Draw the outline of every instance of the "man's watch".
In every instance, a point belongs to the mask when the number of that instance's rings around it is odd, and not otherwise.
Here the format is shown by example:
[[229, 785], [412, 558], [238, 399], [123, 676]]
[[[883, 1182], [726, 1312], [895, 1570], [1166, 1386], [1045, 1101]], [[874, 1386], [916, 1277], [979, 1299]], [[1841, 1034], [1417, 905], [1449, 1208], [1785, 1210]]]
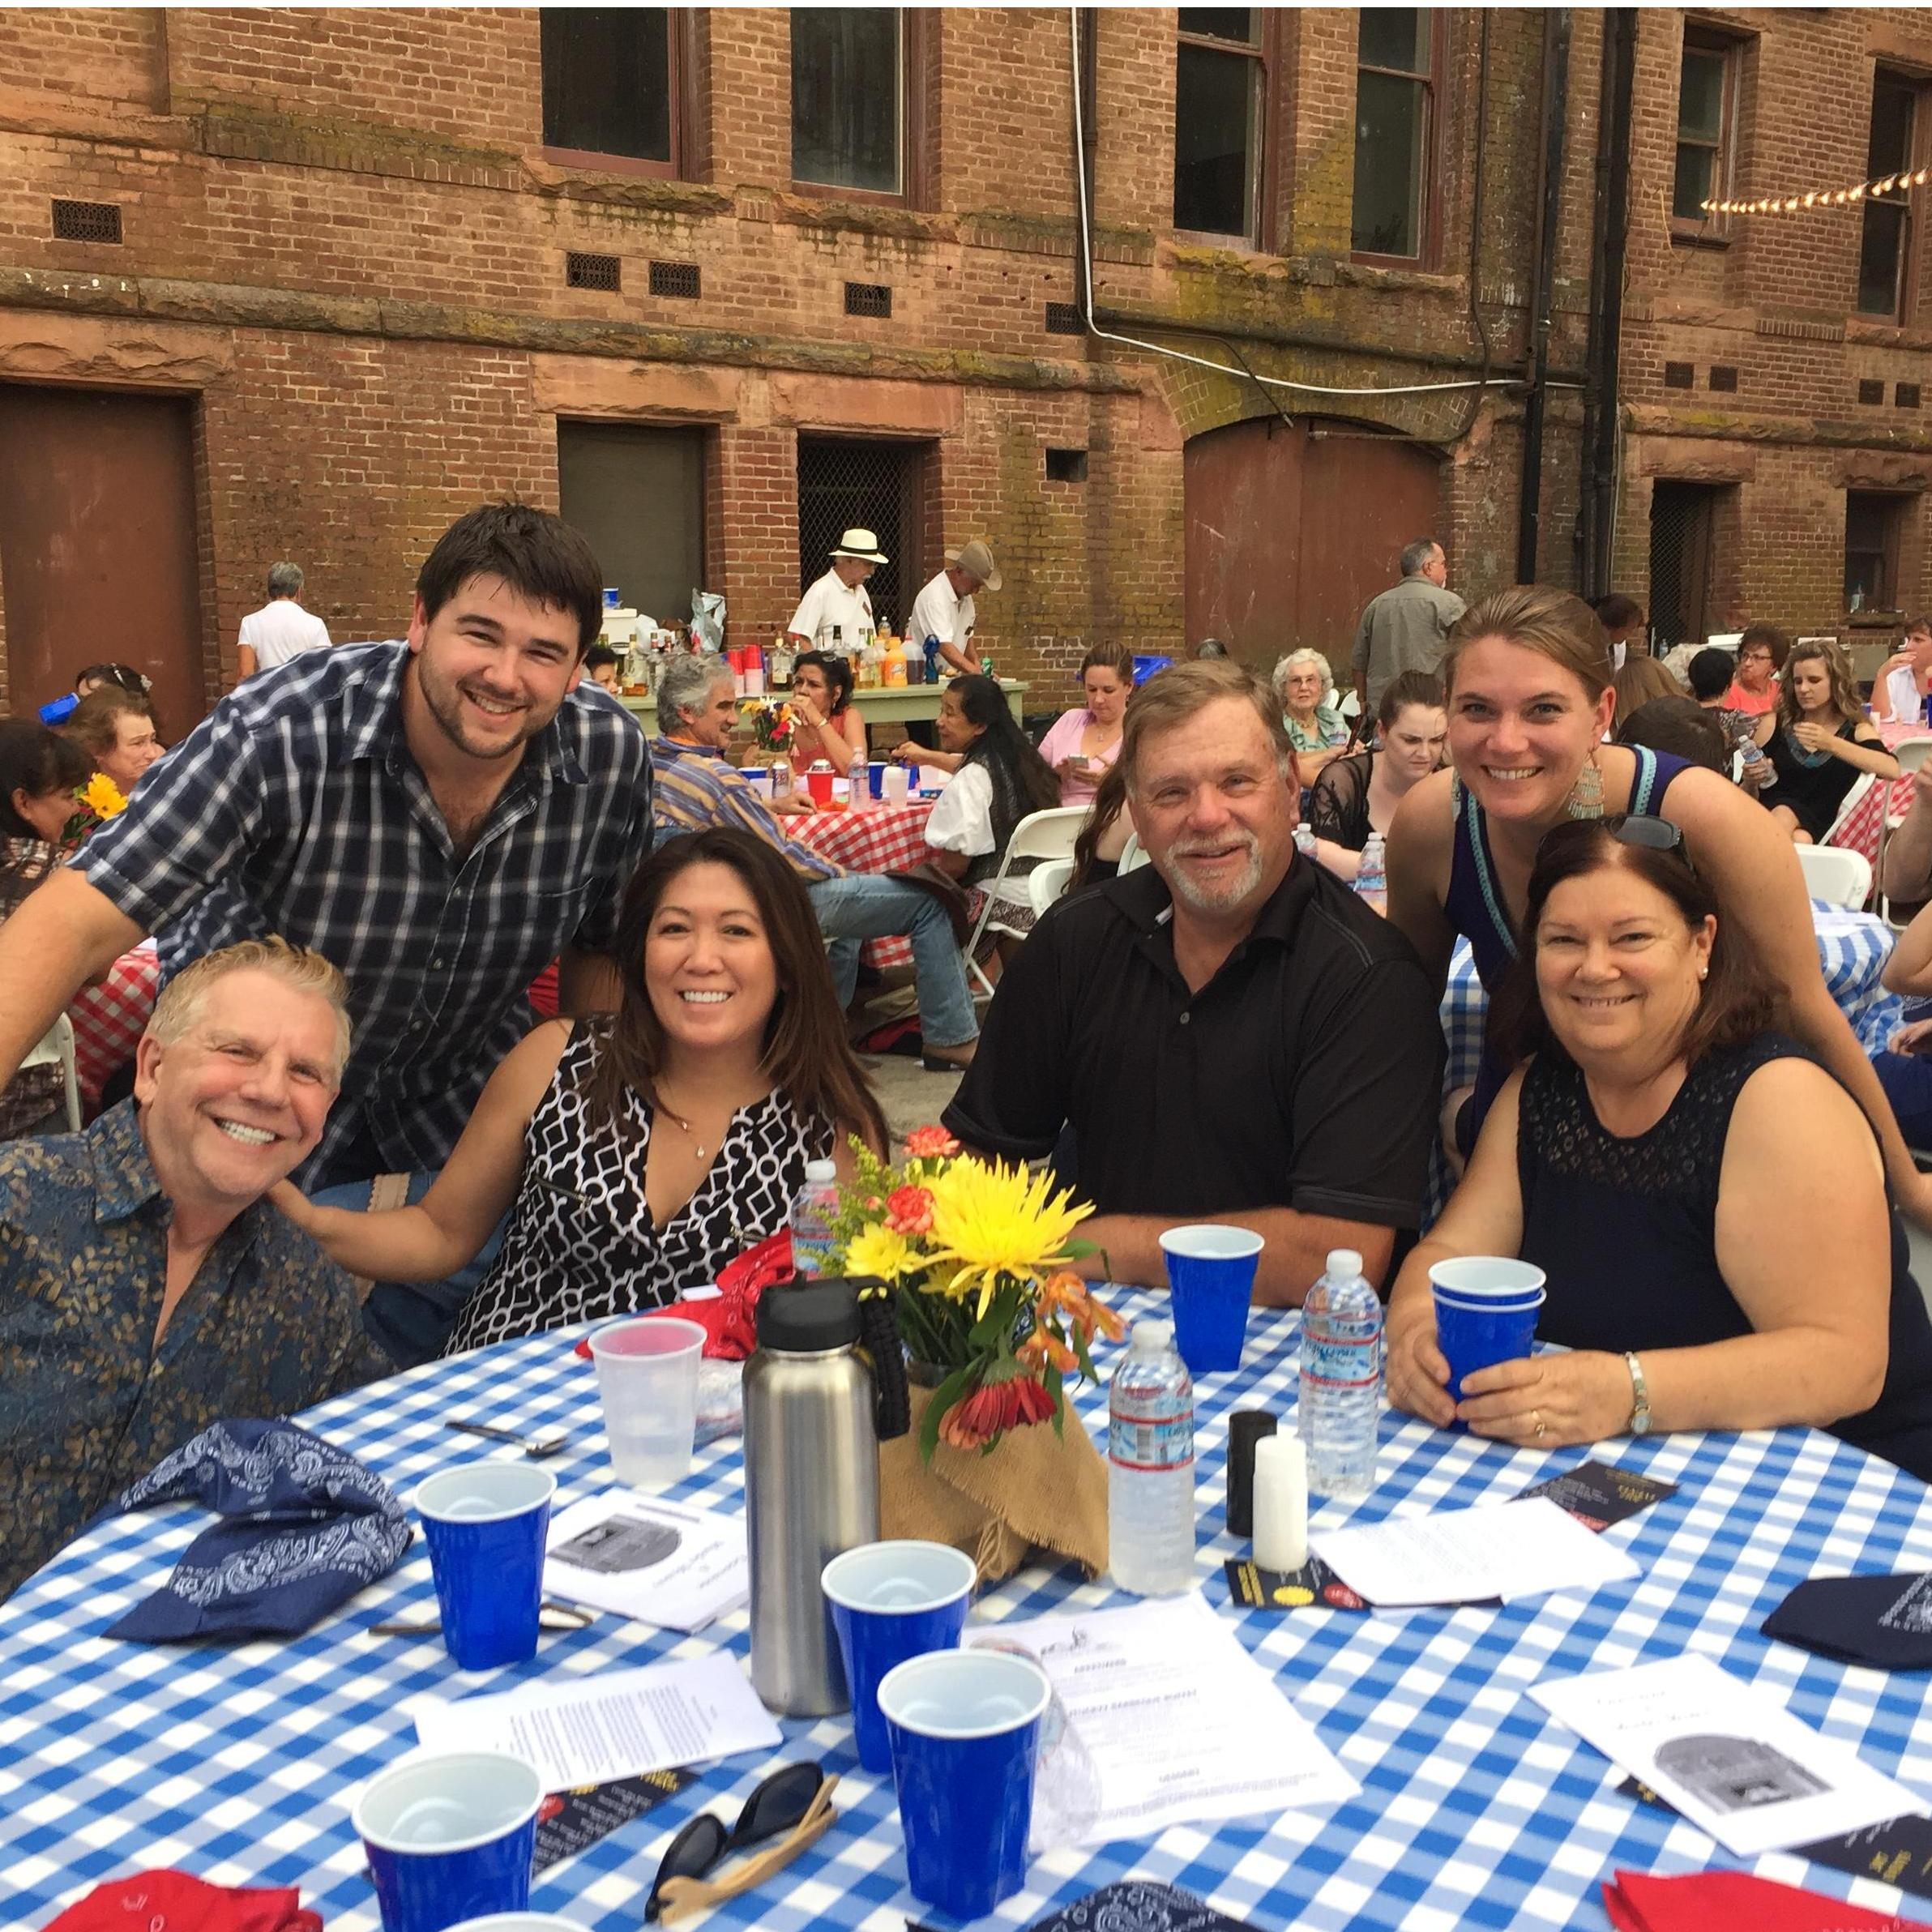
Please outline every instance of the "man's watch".
[[1626, 1425], [1626, 1432], [1635, 1437], [1649, 1433], [1652, 1426], [1652, 1417], [1647, 1382], [1639, 1357], [1635, 1352], [1626, 1352], [1624, 1358], [1631, 1378], [1633, 1393], [1633, 1404]]

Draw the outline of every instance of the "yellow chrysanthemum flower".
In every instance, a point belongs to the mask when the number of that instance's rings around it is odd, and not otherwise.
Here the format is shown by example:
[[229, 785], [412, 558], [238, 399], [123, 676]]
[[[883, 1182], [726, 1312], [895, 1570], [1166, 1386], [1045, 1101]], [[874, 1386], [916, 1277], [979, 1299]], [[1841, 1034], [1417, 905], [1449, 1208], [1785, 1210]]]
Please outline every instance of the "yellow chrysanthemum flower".
[[1032, 1276], [1066, 1263], [1066, 1248], [1078, 1224], [1093, 1212], [1092, 1206], [1075, 1203], [1070, 1190], [1054, 1195], [1049, 1175], [1032, 1176], [1024, 1169], [961, 1158], [926, 1183], [933, 1201], [930, 1261], [961, 1263], [943, 1291], [960, 1299], [978, 1288], [977, 1312], [983, 1316], [1002, 1274]]
[[77, 795], [79, 800], [98, 818], [105, 819], [117, 816], [126, 808], [127, 800], [113, 780], [104, 773], [96, 772]]
[[920, 1272], [927, 1264], [925, 1259], [917, 1254], [905, 1237], [881, 1224], [870, 1224], [862, 1228], [848, 1245], [844, 1261], [846, 1272], [855, 1276], [874, 1276], [892, 1282]]

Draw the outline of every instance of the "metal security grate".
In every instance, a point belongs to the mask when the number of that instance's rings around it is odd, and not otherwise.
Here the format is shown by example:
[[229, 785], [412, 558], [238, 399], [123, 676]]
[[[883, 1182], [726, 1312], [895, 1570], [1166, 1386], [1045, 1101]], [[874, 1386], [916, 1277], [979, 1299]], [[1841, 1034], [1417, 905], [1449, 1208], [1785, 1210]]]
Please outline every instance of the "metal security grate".
[[1653, 648], [1660, 654], [1680, 643], [1701, 639], [1708, 633], [1706, 621], [1711, 566], [1714, 493], [1709, 487], [1661, 480], [1654, 485], [1649, 529], [1649, 583]]
[[652, 260], [649, 265], [649, 292], [653, 296], [697, 300], [701, 295], [700, 267], [696, 263]]
[[1921, 385], [1916, 383], [1899, 382], [1895, 387], [1894, 399], [1896, 405], [1900, 408], [1916, 409], [1921, 407]]
[[1088, 474], [1088, 453], [1082, 450], [1048, 448], [1045, 453], [1045, 472], [1047, 481], [1070, 483], [1085, 482]]
[[1694, 386], [1695, 373], [1694, 365], [1687, 362], [1666, 361], [1664, 366], [1663, 381], [1665, 387], [1689, 389]]
[[52, 224], [53, 238], [79, 242], [120, 243], [123, 241], [121, 207], [117, 204], [57, 199], [52, 202]]
[[892, 290], [890, 285], [848, 282], [844, 288], [844, 311], [849, 315], [890, 318], [892, 313]]
[[566, 284], [572, 288], [614, 292], [621, 290], [621, 259], [614, 255], [571, 251], [566, 256]]
[[1045, 332], [1067, 335], [1084, 335], [1085, 328], [1080, 309], [1073, 303], [1049, 301], [1045, 306]]
[[1738, 388], [1738, 370], [1734, 365], [1712, 365], [1708, 371], [1708, 388], [1714, 392], [1734, 393]]
[[1883, 379], [1860, 379], [1857, 387], [1857, 400], [1860, 405], [1881, 405], [1885, 400], [1885, 386]]
[[924, 468], [921, 448], [890, 442], [801, 436], [797, 452], [801, 588], [823, 575], [828, 566], [828, 554], [848, 528], [871, 528], [889, 562], [877, 568], [866, 585], [876, 618], [904, 626], [924, 578], [916, 549], [922, 521], [921, 495]]

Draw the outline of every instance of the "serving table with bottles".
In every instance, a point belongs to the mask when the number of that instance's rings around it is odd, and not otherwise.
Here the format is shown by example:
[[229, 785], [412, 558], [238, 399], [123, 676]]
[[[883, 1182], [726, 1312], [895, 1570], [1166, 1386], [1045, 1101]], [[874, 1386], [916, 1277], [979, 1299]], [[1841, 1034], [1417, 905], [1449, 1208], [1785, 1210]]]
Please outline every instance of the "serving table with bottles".
[[[852, 699], [867, 725], [936, 719], [945, 687], [942, 683], [860, 689], [854, 691]], [[656, 696], [625, 691], [619, 700], [639, 719], [647, 731], [656, 731]], [[999, 682], [1016, 723], [1022, 719], [1024, 699], [1029, 686], [1024, 682], [1001, 678]], [[767, 694], [782, 699], [782, 691]]]
[[[1246, 1552], [1225, 1532], [1223, 1467], [1229, 1411], [1244, 1406], [1293, 1413], [1297, 1316], [1255, 1310], [1242, 1370], [1197, 1383], [1197, 1586], [1361, 1783], [1360, 1797], [1325, 1809], [1170, 1828], [1149, 1839], [1045, 1852], [988, 1924], [1020, 1926], [1107, 1883], [1135, 1876], [1177, 1884], [1259, 1927], [1604, 1927], [1598, 1887], [1615, 1867], [1673, 1872], [1733, 1862], [1690, 1825], [1619, 1790], [1620, 1774], [1523, 1694], [1539, 1679], [1697, 1650], [1913, 1785], [1932, 1754], [1932, 1678], [1847, 1669], [1761, 1637], [1761, 1620], [1794, 1583], [1814, 1572], [1932, 1569], [1932, 1494], [1915, 1480], [1832, 1438], [1807, 1430], [1660, 1436], [1603, 1445], [1596, 1453], [1680, 1485], [1679, 1492], [1607, 1532], [1636, 1558], [1639, 1580], [1497, 1607], [1360, 1614], [1318, 1607], [1271, 1613], [1232, 1608], [1223, 1561]], [[688, 1637], [602, 1617], [579, 1632], [544, 1632], [534, 1661], [481, 1678], [459, 1677], [438, 1639], [374, 1637], [373, 1624], [434, 1616], [430, 1568], [420, 1541], [395, 1572], [294, 1642], [153, 1648], [108, 1640], [106, 1627], [161, 1581], [206, 1515], [173, 1505], [93, 1528], [0, 1606], [0, 1923], [36, 1926], [105, 1876], [170, 1866], [222, 1884], [295, 1885], [334, 1932], [365, 1932], [378, 1921], [348, 1809], [354, 1791], [412, 1743], [412, 1699], [502, 1689], [532, 1678], [748, 1649], [743, 1610]], [[301, 1421], [373, 1467], [398, 1492], [472, 1451], [443, 1424], [454, 1413], [519, 1430], [566, 1429], [558, 1506], [609, 1483], [593, 1371], [567, 1330], [432, 1364], [318, 1407]], [[859, 1770], [848, 1716], [784, 1722], [784, 1761], [815, 1758], [839, 1776], [837, 1824], [765, 1887], [716, 1908], [711, 1925], [896, 1932], [934, 1918], [910, 1896], [891, 1783]], [[702, 1807], [730, 1813], [774, 1765], [761, 1755], [712, 1765], [683, 1791], [536, 1880], [530, 1904], [609, 1932], [634, 1932], [665, 1842]], [[1357, 1516], [1501, 1500], [1588, 1453], [1516, 1451], [1384, 1415], [1376, 1490]], [[1031, 1565], [981, 1597], [972, 1614], [981, 1624], [1121, 1600], [1108, 1584]], [[721, 1511], [742, 1508], [741, 1446], [732, 1438], [703, 1447], [670, 1498]], [[1911, 1917], [1932, 1913], [1891, 1887], [1776, 1855], [1755, 1870]], [[1080, 1421], [1104, 1432], [1105, 1389], [1075, 1393]], [[1116, 1289], [1108, 1297], [1131, 1319], [1159, 1298]], [[1344, 1512], [1316, 1507], [1314, 1534]]]

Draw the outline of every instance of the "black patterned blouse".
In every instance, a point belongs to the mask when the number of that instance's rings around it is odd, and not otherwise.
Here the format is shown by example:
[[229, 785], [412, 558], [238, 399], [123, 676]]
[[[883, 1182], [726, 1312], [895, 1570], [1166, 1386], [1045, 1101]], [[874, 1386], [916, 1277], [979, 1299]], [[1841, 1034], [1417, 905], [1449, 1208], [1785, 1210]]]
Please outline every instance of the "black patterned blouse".
[[806, 1161], [831, 1153], [831, 1128], [807, 1120], [781, 1089], [737, 1111], [691, 1199], [659, 1229], [645, 1201], [644, 1178], [652, 1110], [638, 1093], [626, 1092], [618, 1126], [590, 1121], [584, 1092], [610, 1023], [603, 1019], [579, 1025], [527, 1129], [525, 1165], [508, 1232], [496, 1264], [464, 1310], [444, 1353], [453, 1354], [579, 1321], [664, 1306], [690, 1287], [710, 1284], [729, 1261], [785, 1225], [791, 1199], [803, 1182]]
[[[45, 1064], [21, 1070], [0, 1092], [0, 1139], [11, 1139], [27, 1130], [41, 1126], [61, 1106], [64, 1089], [62, 1071], [58, 1064]], [[0, 838], [0, 921], [3, 921], [45, 878], [62, 856], [62, 849], [38, 838]]]
[[216, 1419], [280, 1417], [393, 1371], [387, 1357], [364, 1335], [352, 1282], [307, 1237], [266, 1203], [246, 1208], [209, 1250], [156, 1349], [153, 1337], [164, 1296], [169, 1204], [153, 1171], [130, 1100], [111, 1109], [83, 1133], [16, 1141], [0, 1148], [0, 1598], [6, 1596], [134, 1481]]

